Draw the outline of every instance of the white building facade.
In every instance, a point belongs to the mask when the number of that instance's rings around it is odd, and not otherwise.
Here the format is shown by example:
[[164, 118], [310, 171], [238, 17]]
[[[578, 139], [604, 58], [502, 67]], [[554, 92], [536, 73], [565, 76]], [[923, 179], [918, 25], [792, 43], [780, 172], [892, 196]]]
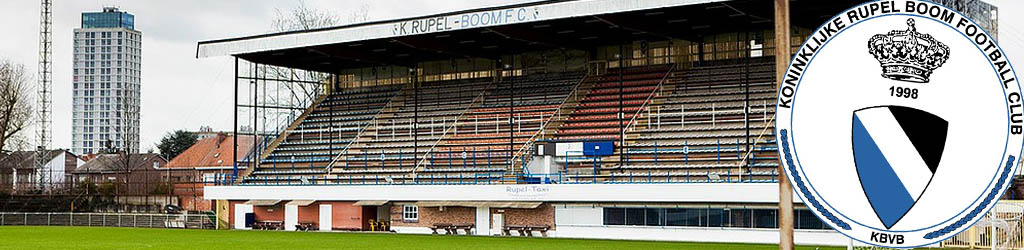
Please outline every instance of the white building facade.
[[105, 7], [102, 12], [83, 12], [81, 27], [74, 30], [73, 93], [72, 151], [76, 154], [100, 153], [106, 150], [129, 150], [136, 153], [139, 147], [139, 128], [142, 40], [142, 33], [134, 28], [134, 16], [113, 7]]

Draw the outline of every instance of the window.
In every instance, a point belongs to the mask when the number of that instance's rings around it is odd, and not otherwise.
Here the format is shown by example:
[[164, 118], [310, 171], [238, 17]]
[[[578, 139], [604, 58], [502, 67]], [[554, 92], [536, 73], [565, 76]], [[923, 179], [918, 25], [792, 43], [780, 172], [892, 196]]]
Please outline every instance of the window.
[[[744, 228], [777, 228], [777, 210], [762, 208], [719, 208], [712, 207], [702, 208], [637, 208], [605, 207], [603, 211], [604, 225], [647, 226], [666, 226]], [[829, 229], [828, 225], [819, 220], [809, 209], [795, 209], [795, 229]]]
[[604, 208], [604, 225], [625, 225], [625, 208]]
[[[758, 228], [773, 228], [777, 227], [776, 222], [777, 218], [777, 214], [775, 209], [754, 209], [752, 214], [753, 220], [753, 227]], [[804, 211], [802, 210], [796, 210], [799, 211]]]
[[664, 217], [665, 209], [655, 208], [646, 208], [646, 218], [645, 222], [647, 226], [664, 226]]
[[795, 228], [802, 229], [829, 229], [829, 226], [825, 224], [813, 214], [810, 210], [805, 210], [802, 209], [794, 211], [795, 223]]
[[717, 208], [708, 208], [707, 211], [707, 227], [727, 227], [728, 215], [725, 209]]
[[641, 208], [626, 208], [626, 225], [644, 225], [645, 215], [645, 209]]
[[604, 208], [604, 225], [610, 225], [653, 226], [663, 226], [665, 222], [664, 221], [665, 209], [659, 208]]
[[412, 222], [417, 222], [418, 220], [418, 206], [414, 205], [407, 205], [403, 206], [403, 221]]
[[706, 225], [706, 209], [680, 208], [670, 208], [666, 209], [667, 225], [670, 226], [702, 226]]

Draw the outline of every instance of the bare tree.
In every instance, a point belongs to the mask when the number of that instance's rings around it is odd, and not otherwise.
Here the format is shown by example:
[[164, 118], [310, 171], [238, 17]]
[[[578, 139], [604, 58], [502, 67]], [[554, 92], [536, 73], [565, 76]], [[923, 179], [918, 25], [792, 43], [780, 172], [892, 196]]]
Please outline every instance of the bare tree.
[[[333, 12], [311, 8], [306, 5], [304, 1], [299, 1], [295, 8], [288, 10], [275, 9], [276, 16], [272, 24], [273, 31], [277, 32], [300, 31], [330, 27], [342, 24], [341, 18]], [[291, 80], [305, 83], [293, 84], [288, 84], [284, 87], [293, 95], [302, 96], [310, 100], [317, 98], [319, 89], [307, 82], [324, 82], [330, 74], [279, 67], [267, 66], [258, 70], [267, 77], [274, 79]], [[368, 21], [369, 5], [364, 4], [354, 8], [347, 18], [347, 23], [356, 23]]]
[[138, 86], [135, 84], [128, 83], [121, 89], [115, 91], [116, 110], [114, 116], [112, 130], [113, 133], [108, 135], [104, 143], [105, 150], [104, 154], [115, 154], [119, 156], [114, 162], [105, 162], [105, 164], [111, 164], [113, 169], [125, 176], [122, 180], [130, 193], [132, 190], [131, 186], [133, 182], [133, 171], [139, 168], [139, 164], [142, 159], [138, 159], [139, 147], [139, 100], [137, 96], [137, 90]]
[[331, 12], [309, 8], [304, 1], [299, 1], [295, 8], [290, 10], [275, 9], [276, 18], [272, 21], [272, 30], [278, 32], [296, 31], [309, 30], [333, 26], [337, 25], [340, 22], [338, 16]]
[[[312, 71], [269, 65], [257, 65], [250, 68], [254, 78], [250, 82], [260, 95], [252, 105], [258, 106], [252, 109], [254, 117], [262, 117], [264, 123], [260, 126], [256, 120], [252, 126], [255, 134], [267, 131], [274, 131], [281, 128], [289, 123], [301, 112], [294, 108], [306, 108], [323, 93], [331, 76], [330, 73]], [[305, 31], [336, 26], [346, 23], [353, 23], [367, 21], [369, 5], [363, 4], [351, 9], [352, 13], [344, 18], [329, 10], [318, 9], [308, 6], [305, 2], [300, 0], [293, 8], [275, 10], [276, 16], [271, 25], [271, 30], [275, 32]], [[267, 107], [286, 107], [294, 109], [260, 109], [259, 106]], [[254, 147], [260, 147], [257, 143]]]
[[13, 146], [26, 145], [24, 138], [18, 133], [23, 131], [31, 122], [33, 113], [32, 111], [31, 94], [32, 86], [30, 83], [30, 77], [26, 72], [24, 65], [15, 63], [5, 60], [0, 60], [0, 151], [9, 150]]
[[368, 21], [369, 17], [369, 4], [363, 4], [356, 8], [349, 14], [348, 21], [349, 24], [353, 24]]

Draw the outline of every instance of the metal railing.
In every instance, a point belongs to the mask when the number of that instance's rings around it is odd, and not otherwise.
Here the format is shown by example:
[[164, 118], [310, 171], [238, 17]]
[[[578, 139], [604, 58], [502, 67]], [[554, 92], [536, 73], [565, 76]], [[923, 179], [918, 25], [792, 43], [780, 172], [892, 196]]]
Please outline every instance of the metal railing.
[[[442, 175], [420, 176], [414, 179], [408, 177], [383, 174], [379, 175], [354, 177], [350, 176], [339, 176], [332, 178], [309, 177], [307, 183], [294, 184], [305, 179], [293, 176], [264, 176], [251, 179], [240, 186], [337, 186], [380, 185], [503, 185], [512, 183], [523, 184], [534, 184], [527, 181], [522, 183], [521, 180], [538, 179], [547, 179], [547, 183], [576, 184], [656, 184], [675, 183], [679, 184], [694, 183], [776, 183], [780, 177], [776, 171], [762, 173], [760, 179], [753, 179], [749, 175], [745, 177], [728, 172], [714, 171], [707, 169], [695, 169], [691, 170], [672, 170], [660, 173], [651, 171], [632, 171], [624, 175], [612, 176], [599, 181], [595, 179], [596, 175], [592, 174], [559, 172], [547, 174], [537, 173], [522, 173], [514, 175], [507, 175], [503, 173], [451, 173]], [[387, 177], [391, 177], [392, 181], [388, 181]]]
[[[433, 143], [427, 151], [423, 153], [423, 159], [419, 160], [409, 174], [414, 177], [416, 176], [420, 169], [424, 167], [423, 165], [429, 161], [429, 157], [433, 152], [439, 143], [440, 144], [453, 129], [457, 130], [458, 124], [461, 119], [479, 105], [489, 91], [484, 90], [474, 98], [472, 102], [456, 116], [452, 122], [450, 127], [446, 127], [442, 134]], [[416, 105], [420, 105], [418, 102]]]
[[737, 167], [741, 169], [748, 163], [755, 151], [758, 143], [764, 138], [766, 134], [771, 133], [772, 136], [774, 136], [774, 129], [769, 131], [769, 128], [774, 128], [774, 122], [777, 115], [773, 114], [770, 120], [766, 123], [765, 123], [764, 127], [752, 144], [747, 150]]
[[[283, 128], [275, 128], [273, 140], [269, 142], [265, 141], [270, 138], [264, 138], [264, 143], [256, 142], [252, 149], [249, 153], [255, 158], [251, 161], [246, 156], [244, 160], [236, 160], [234, 164], [239, 167], [243, 164], [250, 165], [238, 176], [231, 176], [230, 181], [240, 183], [245, 177], [250, 175], [260, 164], [263, 161], [282, 143], [286, 140], [293, 128], [300, 125], [306, 118], [298, 119], [298, 118], [311, 115], [314, 107], [329, 98], [329, 93], [321, 93], [321, 95], [313, 99], [303, 112], [298, 116], [290, 114], [288, 119], [293, 121]], [[257, 155], [258, 151], [263, 153]]]
[[[988, 213], [975, 224], [968, 229], [943, 241], [940, 245], [945, 248], [1018, 249], [1024, 248], [1024, 221], [1021, 220], [1024, 215], [1024, 201], [1018, 200], [1000, 200]], [[994, 242], [992, 236], [996, 236]]]
[[670, 64], [672, 65], [666, 75], [662, 77], [655, 89], [651, 92], [636, 112], [634, 113], [624, 129], [620, 133], [621, 138], [625, 138], [627, 132], [632, 131], [635, 127], [637, 122], [637, 118], [639, 118], [644, 110], [647, 109], [649, 104], [653, 102], [654, 98], [663, 94], [662, 92], [665, 84], [667, 80], [673, 73], [675, 68], [675, 64]]
[[401, 96], [403, 96], [401, 92], [406, 90], [404, 86], [402, 90], [401, 90], [389, 99], [387, 104], [379, 110], [374, 116], [372, 120], [360, 128], [354, 137], [350, 139], [349, 143], [331, 160], [325, 169], [325, 177], [331, 175], [333, 168], [342, 158], [346, 156], [350, 148], [363, 136], [366, 129], [372, 124], [376, 133], [379, 133], [379, 127], [376, 122], [382, 114], [391, 109], [396, 100]]
[[513, 169], [508, 170], [513, 173], [514, 173], [517, 160], [522, 162], [518, 164], [520, 169], [527, 170], [526, 166], [529, 162], [524, 155], [529, 154], [532, 150], [533, 146], [538, 138], [545, 136], [545, 131], [551, 122], [561, 120], [561, 112], [565, 107], [566, 103], [570, 101], [579, 102], [579, 87], [589, 78], [589, 74], [585, 74], [575, 83], [571, 92], [561, 101], [557, 110], [550, 116], [545, 119], [540, 126], [540, 129], [532, 135], [516, 153], [514, 153], [510, 160], [513, 164]]
[[[627, 123], [625, 127], [619, 132], [621, 147], [628, 147], [625, 145], [627, 133], [635, 129], [637, 123], [638, 123], [637, 119], [641, 116], [643, 111], [649, 107], [649, 106], [657, 96], [661, 96], [665, 84], [668, 79], [673, 73], [676, 66], [675, 64], [671, 64], [666, 74], [662, 77], [657, 86], [649, 95]], [[620, 155], [620, 162], [613, 168], [622, 168], [622, 157], [624, 156], [628, 157], [628, 155]], [[620, 120], [625, 117], [619, 117]], [[619, 115], [623, 115], [620, 111]], [[648, 128], [651, 124], [647, 124]]]
[[136, 214], [114, 213], [12, 213], [2, 212], [0, 216], [0, 226], [75, 226], [98, 227], [124, 227], [147, 228], [178, 228], [201, 229], [215, 229], [215, 219], [213, 214]]

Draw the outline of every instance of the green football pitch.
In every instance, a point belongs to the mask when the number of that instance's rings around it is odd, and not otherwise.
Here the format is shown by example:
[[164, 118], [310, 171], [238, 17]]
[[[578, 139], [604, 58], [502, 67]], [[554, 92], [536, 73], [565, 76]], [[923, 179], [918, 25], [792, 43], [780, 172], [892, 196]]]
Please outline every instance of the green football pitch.
[[[448, 250], [470, 249], [474, 250], [507, 249], [556, 249], [561, 250], [584, 249], [588, 250], [617, 249], [657, 250], [662, 249], [755, 249], [777, 249], [776, 245], [637, 241], [573, 239], [426, 235], [411, 235], [376, 233], [339, 233], [260, 231], [228, 231], [87, 227], [39, 227], [5, 226], [0, 228], [0, 249], [171, 249], [175, 250], [196, 249], [335, 249], [358, 249], [381, 250], [386, 249], [409, 250], [427, 249]], [[796, 249], [846, 249], [833, 247], [801, 246]]]

